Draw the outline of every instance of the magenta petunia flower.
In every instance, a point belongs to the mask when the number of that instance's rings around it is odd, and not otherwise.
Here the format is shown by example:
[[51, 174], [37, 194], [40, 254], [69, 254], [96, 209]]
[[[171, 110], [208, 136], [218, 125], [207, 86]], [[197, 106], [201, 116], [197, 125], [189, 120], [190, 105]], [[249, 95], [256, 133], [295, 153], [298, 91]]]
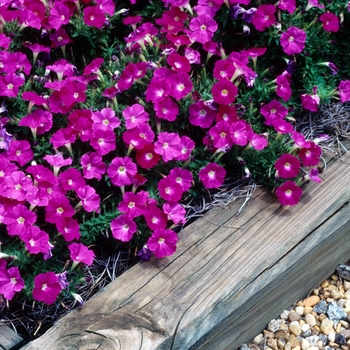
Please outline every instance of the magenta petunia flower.
[[304, 136], [296, 131], [294, 130], [291, 134], [292, 139], [294, 140], [295, 144], [294, 148], [309, 148], [311, 143], [306, 141]]
[[149, 125], [145, 123], [146, 124], [139, 124], [141, 125], [123, 133], [123, 140], [128, 146], [129, 144], [129, 150], [134, 148], [140, 150], [138, 149], [143, 149], [146, 145], [147, 144], [152, 143], [154, 139], [154, 133], [152, 129]]
[[119, 157], [114, 158], [110, 164], [107, 170], [107, 174], [111, 181], [113, 185], [121, 187], [119, 186], [129, 185], [133, 183], [133, 177], [137, 172], [137, 168], [136, 164], [132, 162], [131, 158], [127, 157], [127, 156], [123, 158]]
[[90, 145], [95, 149], [97, 154], [101, 156], [105, 155], [115, 150], [116, 146], [116, 138], [115, 134], [112, 130], [106, 129], [108, 130], [96, 129], [93, 133], [91, 138], [90, 141]]
[[191, 68], [190, 64], [187, 58], [181, 55], [176, 52], [172, 52], [167, 58], [167, 62], [176, 72], [181, 73], [189, 73]]
[[174, 177], [169, 175], [158, 182], [158, 188], [160, 197], [167, 201], [173, 202], [177, 202], [181, 200], [183, 192], [182, 187], [176, 180]]
[[314, 166], [318, 165], [322, 151], [321, 147], [314, 143], [315, 142], [310, 142], [310, 144], [308, 148], [304, 148], [300, 149], [299, 154], [298, 154], [301, 159], [304, 166]]
[[23, 166], [30, 161], [33, 160], [33, 151], [31, 150], [31, 146], [29, 142], [25, 140], [14, 140], [10, 143], [8, 151], [7, 152], [7, 158], [12, 161], [16, 161], [20, 166]]
[[113, 237], [122, 241], [122, 242], [126, 242], [130, 241], [133, 235], [136, 231], [137, 227], [136, 223], [129, 217], [126, 215], [121, 215], [111, 221], [111, 228]]
[[86, 185], [86, 183], [80, 172], [77, 169], [73, 168], [69, 168], [68, 170], [61, 172], [59, 176], [60, 184], [62, 187], [63, 191], [68, 191], [72, 190], [76, 191]]
[[168, 217], [168, 220], [171, 220], [176, 224], [180, 223], [185, 224], [186, 222], [185, 215], [186, 217], [186, 211], [184, 207], [181, 204], [172, 202], [165, 202], [162, 207], [164, 212]]
[[57, 176], [58, 173], [60, 168], [67, 165], [71, 165], [72, 163], [72, 158], [69, 157], [65, 159], [62, 154], [63, 153], [57, 153], [54, 155], [48, 155], [42, 158], [45, 160], [51, 165], [53, 166], [54, 170], [54, 174]]
[[232, 82], [228, 80], [222, 79], [213, 85], [211, 92], [212, 92], [213, 98], [216, 103], [224, 105], [228, 105], [234, 101], [238, 93], [238, 88]]
[[145, 145], [142, 149], [137, 150], [136, 157], [136, 161], [138, 165], [145, 169], [150, 169], [156, 165], [157, 165], [159, 161], [161, 156], [157, 153], [154, 150], [154, 145], [151, 143]]
[[100, 111], [97, 111], [92, 113], [92, 115], [91, 119], [93, 120], [92, 129], [94, 131], [98, 129], [105, 130], [113, 130], [118, 127], [120, 126], [120, 120], [115, 116], [115, 112], [110, 108], [104, 108]]
[[350, 80], [343, 80], [345, 81], [341, 81], [338, 87], [341, 102], [344, 103], [348, 101], [350, 101]]
[[55, 2], [54, 6], [52, 7], [50, 11], [50, 15], [48, 19], [51, 28], [58, 30], [61, 26], [66, 24], [69, 23], [70, 17], [70, 11], [68, 7], [64, 4], [60, 2]]
[[189, 121], [192, 125], [199, 126], [202, 128], [209, 128], [212, 124], [216, 116], [216, 111], [212, 110], [206, 105], [205, 104], [203, 100], [201, 100], [196, 103], [192, 104], [189, 109]]
[[260, 108], [260, 112], [265, 118], [265, 124], [268, 125], [272, 125], [272, 124], [275, 120], [279, 120], [282, 119], [287, 116], [289, 110], [278, 101], [277, 100], [273, 100], [269, 103], [264, 105]]
[[282, 119], [278, 119], [274, 121], [273, 120], [272, 125], [277, 132], [283, 134], [290, 133], [294, 130], [293, 125], [289, 123]]
[[[165, 98], [159, 101], [154, 103], [154, 109], [158, 118], [167, 120], [171, 122], [175, 120], [179, 112], [179, 109], [177, 103], [170, 97], [165, 97]], [[172, 90], [176, 92], [176, 89]]]
[[149, 204], [145, 213], [144, 214], [145, 219], [148, 226], [151, 230], [161, 229], [165, 229], [167, 225], [168, 219], [166, 214], [161, 209], [157, 207], [155, 203], [151, 204]]
[[243, 146], [247, 145], [248, 141], [248, 135], [249, 125], [243, 120], [239, 120], [239, 121], [232, 123], [230, 127], [230, 136], [233, 143], [238, 145]]
[[83, 75], [85, 75], [96, 74], [99, 70], [101, 65], [103, 64], [104, 60], [103, 58], [96, 58], [89, 64], [85, 67], [83, 71]]
[[11, 211], [8, 211], [4, 214], [3, 223], [7, 225], [8, 235], [20, 235], [24, 233], [35, 223], [37, 218], [35, 213], [31, 211], [25, 206], [22, 204], [18, 204], [11, 209]]
[[300, 96], [302, 101], [302, 107], [313, 112], [317, 112], [318, 110], [318, 106], [320, 102], [320, 98], [317, 94], [317, 87], [314, 87], [313, 90], [314, 93], [311, 95], [307, 94], [303, 94]]
[[87, 265], [91, 265], [93, 262], [94, 257], [95, 259], [95, 255], [93, 251], [88, 249], [88, 247], [80, 243], [73, 243], [67, 246], [70, 252], [70, 258], [75, 262], [72, 264], [82, 262]]
[[101, 176], [104, 175], [106, 171], [106, 166], [104, 162], [103, 161], [101, 156], [94, 152], [90, 152], [85, 154], [81, 157], [80, 162], [83, 168], [83, 174], [84, 178], [89, 179], [95, 178], [99, 180], [103, 177]]
[[30, 128], [32, 132], [33, 136], [33, 137], [36, 141], [36, 136], [44, 133], [50, 130], [53, 124], [53, 118], [51, 113], [47, 111], [45, 111], [41, 109], [36, 109], [31, 113], [26, 116], [20, 120], [19, 125], [22, 126], [26, 126]]
[[0, 265], [0, 294], [4, 296], [4, 298], [11, 301], [15, 293], [21, 291], [24, 287], [24, 281], [21, 277], [20, 275], [19, 268], [17, 267], [11, 267], [8, 269], [6, 269], [6, 262], [7, 261], [3, 260], [5, 263]]
[[70, 106], [76, 103], [86, 102], [86, 91], [87, 87], [84, 83], [76, 81], [67, 81], [62, 87], [60, 90], [60, 96], [62, 100], [66, 106]]
[[26, 174], [21, 171], [15, 171], [4, 178], [4, 182], [2, 184], [2, 189], [3, 191], [2, 195], [8, 198], [13, 199], [20, 201], [25, 201], [27, 192], [33, 187], [33, 183], [31, 179], [26, 176]]
[[302, 194], [302, 189], [298, 186], [292, 181], [286, 181], [283, 185], [279, 186], [276, 190], [276, 194], [278, 198], [280, 203], [283, 205], [289, 205], [293, 206], [297, 204]]
[[47, 273], [42, 273], [34, 277], [34, 283], [33, 296], [35, 300], [44, 302], [47, 304], [53, 304], [56, 300], [61, 291], [61, 287], [58, 281], [58, 278], [54, 272], [45, 272]]
[[223, 60], [219, 60], [215, 62], [213, 73], [214, 78], [218, 80], [226, 79], [230, 81], [233, 76], [235, 71], [235, 68], [230, 59], [227, 59]]
[[165, 256], [169, 256], [173, 254], [176, 250], [176, 244], [178, 240], [178, 236], [173, 230], [161, 229], [156, 229], [148, 240], [147, 243], [148, 248], [153, 252], [156, 258], [164, 258]]
[[139, 193], [127, 192], [124, 193], [123, 200], [119, 203], [118, 208], [119, 211], [125, 214], [130, 218], [132, 219], [138, 216], [143, 215], [146, 209], [146, 206], [148, 198], [148, 192], [144, 191], [140, 191]]
[[278, 7], [279, 9], [287, 11], [290, 15], [292, 15], [296, 8], [296, 0], [279, 0], [278, 5]]
[[288, 101], [290, 98], [292, 94], [292, 90], [290, 86], [291, 76], [290, 74], [285, 71], [285, 72], [278, 76], [277, 76], [276, 80], [277, 86], [276, 90], [276, 94], [285, 101]]
[[92, 6], [88, 6], [83, 10], [84, 20], [84, 21], [86, 25], [95, 27], [99, 29], [101, 29], [104, 24], [105, 24], [106, 18], [105, 14], [102, 11], [99, 7]]
[[35, 226], [31, 226], [30, 228], [26, 230], [23, 234], [20, 235], [21, 240], [25, 243], [26, 247], [30, 254], [34, 254], [43, 253], [48, 254], [51, 249], [50, 245], [49, 244], [49, 236], [46, 232], [42, 231], [39, 227]]
[[268, 27], [274, 24], [276, 21], [275, 15], [274, 15], [276, 11], [276, 7], [273, 5], [260, 5], [253, 15], [252, 20], [252, 22], [255, 27], [258, 31], [263, 31]]
[[46, 217], [45, 215], [46, 221], [47, 221], [51, 223], [57, 223], [64, 218], [73, 216], [75, 212], [69, 201], [63, 194], [56, 192], [57, 193], [52, 193], [51, 198], [46, 208]]
[[151, 101], [155, 103], [160, 101], [164, 98], [170, 93], [171, 89], [171, 85], [168, 79], [164, 78], [153, 77], [153, 78], [149, 84], [146, 91], [146, 101], [149, 102]]
[[46, 70], [55, 72], [57, 75], [59, 81], [60, 81], [65, 77], [70, 77], [74, 76], [74, 65], [68, 62], [67, 60], [62, 59], [57, 61], [51, 65], [46, 66]]
[[188, 160], [191, 154], [191, 153], [195, 146], [195, 144], [193, 140], [186, 136], [182, 136], [181, 138], [180, 145], [181, 151], [180, 155], [175, 158], [176, 160], [180, 160], [184, 161]]
[[296, 27], [292, 26], [286, 32], [282, 33], [282, 34], [280, 38], [280, 43], [285, 53], [289, 55], [299, 54], [300, 53], [304, 50], [306, 39], [306, 32]]
[[16, 97], [18, 93], [19, 89], [24, 83], [24, 78], [21, 77], [14, 73], [10, 72], [4, 76], [0, 76], [0, 96], [12, 97]]
[[164, 162], [167, 162], [174, 159], [180, 155], [181, 154], [180, 143], [180, 138], [178, 134], [176, 133], [161, 132], [158, 136], [158, 140], [154, 143], [154, 150], [157, 154], [161, 155]]
[[190, 171], [185, 169], [179, 168], [173, 168], [172, 170], [171, 168], [169, 175], [174, 177], [176, 182], [181, 185], [182, 191], [184, 192], [188, 191], [191, 187], [192, 185], [193, 177]]
[[99, 211], [100, 199], [99, 195], [96, 193], [95, 189], [90, 186], [86, 185], [76, 190], [77, 195], [78, 197], [81, 201], [82, 205], [87, 212], [97, 211], [98, 212]]
[[225, 121], [220, 121], [213, 127], [209, 130], [209, 134], [212, 138], [213, 144], [214, 147], [218, 149], [226, 148], [230, 148], [233, 144], [230, 133], [230, 123], [229, 123]]
[[80, 226], [77, 220], [74, 219], [69, 217], [66, 217], [61, 220], [57, 222], [56, 223], [57, 230], [61, 233], [66, 241], [69, 242], [75, 239], [78, 240], [80, 239]]
[[319, 175], [319, 172], [317, 168], [313, 168], [313, 170], [312, 168], [307, 176], [307, 178], [308, 178], [313, 181], [317, 183], [321, 183], [322, 181], [322, 180]]
[[172, 88], [171, 89], [169, 95], [173, 97], [177, 100], [179, 101], [180, 100], [186, 96], [192, 91], [193, 87], [192, 81], [191, 81], [189, 76], [185, 73], [180, 73], [172, 75], [169, 79]]
[[256, 134], [253, 132], [248, 136], [249, 140], [249, 145], [250, 145], [256, 150], [261, 150], [265, 148], [268, 144], [268, 138], [262, 135]]
[[213, 17], [207, 14], [203, 14], [192, 18], [189, 24], [190, 31], [186, 32], [189, 37], [194, 41], [204, 44], [212, 39], [215, 32], [217, 31], [218, 25], [214, 19], [213, 21]]
[[122, 113], [124, 117], [126, 129], [131, 129], [141, 124], [146, 123], [149, 121], [149, 114], [145, 111], [144, 107], [139, 104], [135, 104], [133, 105], [128, 107], [124, 109]]
[[305, 7], [305, 11], [307, 11], [313, 7], [317, 7], [321, 9], [324, 9], [324, 5], [319, 3], [318, 0], [308, 0], [308, 3], [306, 9]]
[[323, 29], [328, 32], [330, 31], [335, 32], [337, 32], [339, 29], [339, 21], [338, 17], [334, 14], [329, 12], [324, 12], [319, 18], [319, 19], [322, 23]]
[[220, 187], [223, 183], [226, 175], [226, 170], [221, 166], [215, 163], [209, 163], [208, 165], [203, 168], [199, 171], [199, 177], [200, 179], [203, 183], [206, 188], [216, 188]]
[[290, 154], [283, 154], [275, 163], [275, 167], [279, 177], [282, 178], [293, 178], [297, 176], [299, 172], [300, 167], [300, 163], [299, 159], [294, 156]]

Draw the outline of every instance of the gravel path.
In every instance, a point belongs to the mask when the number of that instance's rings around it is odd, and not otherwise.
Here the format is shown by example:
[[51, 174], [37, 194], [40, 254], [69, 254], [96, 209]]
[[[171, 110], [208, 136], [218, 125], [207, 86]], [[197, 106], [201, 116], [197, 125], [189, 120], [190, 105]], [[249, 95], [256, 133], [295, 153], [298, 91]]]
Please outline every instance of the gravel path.
[[330, 350], [335, 349], [350, 350], [350, 266], [346, 265], [339, 265], [336, 273], [322, 283], [319, 287], [314, 289], [307, 298], [297, 302], [287, 310], [282, 311], [279, 318], [271, 320], [265, 329], [259, 334], [254, 337], [252, 341], [242, 345], [238, 350]]

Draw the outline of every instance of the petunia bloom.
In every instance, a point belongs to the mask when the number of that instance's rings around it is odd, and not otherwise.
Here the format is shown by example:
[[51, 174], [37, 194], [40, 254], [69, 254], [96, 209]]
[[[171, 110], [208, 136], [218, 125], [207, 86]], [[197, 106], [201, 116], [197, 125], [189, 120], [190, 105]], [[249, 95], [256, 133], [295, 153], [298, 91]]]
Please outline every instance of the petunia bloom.
[[292, 178], [297, 176], [299, 172], [300, 166], [300, 161], [294, 156], [290, 154], [283, 154], [275, 163], [275, 167], [279, 177], [282, 178]]
[[164, 258], [165, 256], [169, 256], [173, 254], [176, 250], [176, 244], [178, 240], [178, 236], [173, 230], [161, 229], [156, 229], [152, 235], [149, 239], [147, 243], [148, 248], [153, 252], [156, 258]]
[[84, 245], [80, 243], [73, 243], [68, 246], [70, 253], [70, 258], [74, 261], [73, 266], [77, 264], [78, 263], [82, 262], [87, 265], [91, 265], [95, 256], [94, 252]]
[[339, 29], [339, 21], [338, 17], [334, 14], [329, 12], [324, 12], [319, 18], [319, 19], [322, 23], [323, 29], [328, 32], [332, 31], [333, 32], [337, 32]]
[[203, 168], [199, 171], [199, 177], [200, 179], [203, 183], [206, 188], [216, 188], [220, 187], [223, 183], [226, 175], [226, 173], [225, 169], [221, 166], [215, 163], [209, 163], [208, 165]]
[[137, 227], [136, 223], [129, 217], [126, 215], [121, 215], [111, 221], [111, 228], [113, 237], [122, 241], [122, 242], [126, 242], [130, 241], [133, 235], [136, 231]]
[[298, 186], [292, 181], [286, 181], [283, 185], [279, 186], [276, 190], [276, 194], [280, 203], [283, 205], [289, 205], [293, 206], [297, 204], [302, 194], [302, 189]]
[[288, 28], [288, 30], [281, 35], [280, 39], [280, 43], [285, 53], [289, 55], [299, 54], [300, 53], [304, 50], [306, 39], [306, 32], [296, 27], [292, 26], [293, 27]]
[[47, 273], [42, 273], [34, 277], [34, 283], [33, 296], [35, 300], [44, 302], [47, 304], [53, 304], [56, 300], [61, 291], [61, 287], [59, 283], [58, 278], [54, 272], [45, 272]]

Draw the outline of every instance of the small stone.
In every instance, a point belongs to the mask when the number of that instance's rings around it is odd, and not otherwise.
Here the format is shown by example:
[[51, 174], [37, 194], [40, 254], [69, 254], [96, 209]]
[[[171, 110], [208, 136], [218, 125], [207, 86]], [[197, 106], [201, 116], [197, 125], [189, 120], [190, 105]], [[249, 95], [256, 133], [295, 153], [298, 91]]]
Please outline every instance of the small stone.
[[313, 292], [314, 295], [318, 296], [319, 294], [319, 290], [318, 289], [314, 289]]
[[285, 310], [281, 313], [280, 317], [281, 319], [286, 320], [287, 320], [290, 312], [291, 311]]
[[289, 338], [288, 337], [288, 341], [290, 344], [292, 349], [300, 345], [300, 343], [297, 338], [294, 334], [291, 334]]
[[308, 349], [311, 345], [308, 340], [304, 339], [302, 339], [301, 342], [301, 349], [304, 350]]
[[299, 321], [301, 317], [299, 316], [301, 315], [296, 312], [292, 311], [292, 313], [291, 311], [288, 317], [291, 322], [295, 321]]
[[324, 321], [322, 320], [327, 319], [327, 316], [325, 314], [320, 314], [318, 318], [319, 320], [320, 321]]
[[316, 332], [320, 333], [321, 331], [319, 326], [317, 325], [312, 328], [313, 333]]
[[340, 293], [337, 289], [335, 289], [331, 291], [331, 298], [335, 299], [333, 300], [338, 300], [342, 298], [343, 296], [344, 298], [344, 294]]
[[240, 350], [250, 350], [248, 345], [246, 344], [242, 344], [239, 349]]
[[342, 330], [338, 333], [340, 334], [347, 339], [350, 339], [350, 329], [345, 329], [343, 330]]
[[292, 348], [292, 350], [300, 350], [302, 348], [299, 346]]
[[278, 350], [277, 341], [274, 339], [268, 339], [267, 341], [267, 345], [273, 350]]
[[324, 350], [335, 350], [333, 348], [329, 346], [325, 346]]
[[302, 333], [300, 332], [302, 332], [301, 327], [298, 322], [299, 321], [292, 321], [289, 326], [289, 331], [295, 335], [298, 336]]
[[258, 334], [253, 340], [253, 343], [258, 344], [260, 344], [264, 339], [264, 337], [262, 333]]
[[335, 342], [340, 345], [344, 345], [346, 344], [346, 340], [344, 336], [338, 333], [335, 336]]
[[330, 332], [328, 335], [328, 339], [330, 342], [334, 342], [335, 340], [335, 333], [334, 332]]
[[350, 289], [350, 281], [343, 281], [343, 285], [345, 290], [346, 291]]
[[328, 338], [327, 336], [323, 334], [319, 334], [319, 341], [322, 341], [323, 345], [326, 345], [328, 342]]
[[345, 299], [345, 300], [342, 307], [346, 313], [350, 313], [350, 299]]
[[330, 302], [327, 309], [327, 314], [329, 319], [333, 321], [338, 321], [342, 319], [346, 319], [347, 318], [347, 314], [346, 313], [342, 308], [338, 307], [336, 303], [332, 302]]
[[343, 320], [341, 320], [339, 321], [342, 326], [347, 329], [349, 328], [349, 323]]
[[327, 305], [325, 301], [323, 300], [318, 303], [318, 304], [313, 307], [313, 311], [314, 311], [319, 314], [326, 313], [327, 309]]
[[298, 306], [295, 308], [295, 312], [299, 314], [301, 316], [305, 315], [304, 314], [304, 307], [302, 306]]
[[319, 336], [318, 336], [314, 335], [316, 336], [311, 336], [306, 338], [310, 344], [310, 346], [317, 346], [317, 343], [319, 339]]
[[338, 344], [337, 344], [334, 342], [329, 342], [328, 345], [334, 349], [335, 349], [339, 348]]
[[288, 331], [284, 330], [277, 330], [279, 331], [275, 332], [275, 337], [279, 339], [283, 339], [287, 340], [288, 339], [290, 335]]
[[344, 294], [344, 298], [346, 299], [350, 299], [350, 290], [347, 290]]
[[349, 350], [349, 347], [345, 345], [342, 345], [341, 348], [343, 350]]
[[337, 305], [342, 308], [344, 307], [344, 302], [345, 304], [346, 299], [342, 298], [338, 300], [337, 301]]
[[275, 337], [275, 336], [274, 332], [269, 331], [267, 330], [263, 330], [264, 337], [265, 337], [270, 339]]
[[308, 349], [309, 350], [318, 350], [320, 349], [316, 346], [313, 346]]
[[337, 289], [336, 285], [332, 284], [331, 284], [326, 288], [324, 289], [330, 291]]
[[350, 281], [350, 266], [343, 264], [339, 264], [337, 268], [337, 272], [339, 276], [340, 277], [348, 281]]
[[324, 343], [320, 340], [317, 342], [317, 346], [319, 350], [320, 350], [324, 347]]
[[334, 332], [334, 330], [333, 328], [334, 322], [326, 318], [327, 319], [323, 319], [321, 324], [320, 328], [323, 333], [327, 335], [332, 332]]
[[338, 322], [335, 329], [335, 332], [338, 333], [340, 332], [342, 325]]
[[316, 325], [316, 318], [310, 313], [311, 314], [306, 314], [305, 317], [305, 321], [308, 325], [312, 326]]
[[311, 314], [313, 310], [314, 309], [310, 306], [306, 306], [305, 308], [304, 306], [304, 315]]
[[310, 326], [308, 324], [305, 324], [301, 325], [301, 328], [302, 332], [307, 332], [309, 330]]
[[329, 286], [329, 282], [330, 281], [326, 280], [321, 284], [321, 288], [325, 288]]
[[298, 322], [300, 326], [301, 326], [305, 325], [305, 321], [302, 319], [301, 318]]
[[302, 332], [301, 335], [302, 337], [306, 338], [313, 335], [312, 330], [308, 329], [310, 330], [305, 331], [307, 332]]
[[287, 342], [285, 339], [281, 338], [277, 340], [277, 345], [279, 349], [283, 349], [285, 345]]
[[313, 295], [303, 300], [303, 306], [313, 306], [319, 303], [320, 301], [320, 300], [319, 296], [315, 295]]
[[275, 332], [276, 331], [280, 328], [281, 324], [285, 322], [284, 320], [280, 319], [274, 319], [270, 321], [267, 327], [267, 330], [271, 332]]
[[291, 350], [291, 346], [290, 342], [287, 342], [285, 346], [284, 345], [284, 350]]

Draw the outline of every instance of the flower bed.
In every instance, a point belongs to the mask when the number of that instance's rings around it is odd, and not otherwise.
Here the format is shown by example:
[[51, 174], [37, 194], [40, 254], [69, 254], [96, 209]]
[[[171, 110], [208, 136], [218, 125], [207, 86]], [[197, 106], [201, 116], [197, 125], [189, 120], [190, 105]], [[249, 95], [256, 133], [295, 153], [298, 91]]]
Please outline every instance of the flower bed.
[[6, 1], [0, 8], [1, 31], [0, 38], [1, 56], [0, 95], [2, 99], [0, 133], [0, 178], [3, 191], [0, 198], [1, 237], [0, 282], [3, 310], [33, 302], [70, 308], [73, 300], [84, 303], [79, 291], [88, 283], [86, 269], [102, 251], [120, 244], [142, 260], [167, 257], [176, 251], [179, 231], [191, 215], [191, 206], [205, 194], [212, 195], [235, 180], [249, 179], [272, 188], [283, 205], [296, 205], [302, 194], [301, 183], [308, 179], [321, 183], [318, 167], [322, 151], [320, 146], [327, 136], [320, 134], [307, 139], [295, 129], [296, 119], [303, 109], [316, 113], [320, 104], [340, 99], [342, 103], [350, 100], [350, 67], [346, 53], [350, 45], [347, 30], [350, 16], [347, 5], [340, 1], [322, 4], [315, 1], [282, 0], [275, 4], [256, 4], [245, 1], [188, 2], [184, 0], [144, 3], [115, 3], [110, 0], [50, 1]]

